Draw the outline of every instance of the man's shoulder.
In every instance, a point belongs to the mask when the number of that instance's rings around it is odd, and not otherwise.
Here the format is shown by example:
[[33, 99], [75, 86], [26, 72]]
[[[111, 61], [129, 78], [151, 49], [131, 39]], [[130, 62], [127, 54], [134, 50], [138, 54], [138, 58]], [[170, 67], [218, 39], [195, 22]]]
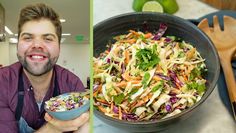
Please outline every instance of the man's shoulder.
[[21, 68], [21, 64], [19, 62], [15, 62], [17, 63], [11, 64], [11, 65], [0, 68], [0, 79], [4, 77], [5, 78], [12, 78], [12, 76], [18, 76], [19, 72]]
[[67, 69], [61, 66], [56, 64], [55, 67], [54, 67], [57, 74], [58, 75], [63, 77], [66, 76], [72, 77], [70, 76], [75, 77], [80, 78], [78, 77], [73, 73]]
[[17, 62], [11, 65], [1, 68], [0, 69], [0, 99], [1, 99], [0, 101], [5, 101], [6, 107], [9, 101], [11, 103], [13, 102], [8, 99], [12, 99], [17, 95], [15, 95], [17, 91], [17, 84], [14, 83], [17, 83], [19, 75], [19, 71], [21, 68], [21, 64]]

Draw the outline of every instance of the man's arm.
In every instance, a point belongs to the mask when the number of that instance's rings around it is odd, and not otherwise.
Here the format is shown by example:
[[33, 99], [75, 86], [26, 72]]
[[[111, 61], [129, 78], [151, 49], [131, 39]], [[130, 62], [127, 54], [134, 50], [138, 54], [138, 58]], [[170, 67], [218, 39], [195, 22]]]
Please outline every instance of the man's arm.
[[[17, 133], [18, 131], [18, 127], [17, 123], [15, 119], [15, 115], [13, 111], [15, 109], [9, 105], [13, 102], [9, 100], [16, 100], [8, 94], [9, 88], [9, 84], [10, 84], [8, 80], [9, 75], [9, 71], [5, 69], [1, 68], [0, 71], [0, 126], [1, 132], [8, 133]], [[12, 90], [11, 94], [15, 93]]]
[[57, 133], [63, 133], [60, 131], [56, 130], [56, 128], [52, 125], [50, 123], [46, 123], [46, 124], [39, 129], [40, 130], [35, 131], [35, 133], [52, 133], [50, 132]]

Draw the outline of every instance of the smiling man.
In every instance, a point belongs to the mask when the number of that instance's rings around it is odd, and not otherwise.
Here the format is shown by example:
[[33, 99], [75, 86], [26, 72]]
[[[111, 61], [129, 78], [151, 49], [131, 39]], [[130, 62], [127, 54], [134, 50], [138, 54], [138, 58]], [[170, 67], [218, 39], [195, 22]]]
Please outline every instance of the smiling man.
[[33, 5], [30, 5], [22, 9], [20, 13], [20, 17], [18, 23], [18, 33], [17, 56], [20, 61], [7, 67], [0, 68], [0, 115], [1, 113], [0, 122], [0, 126], [1, 132], [8, 133], [15, 133], [19, 132], [23, 133], [38, 132], [58, 133], [70, 131], [88, 133], [88, 124], [89, 114], [85, 113], [76, 119], [65, 121], [58, 120], [45, 113], [44, 107], [44, 103], [52, 97], [56, 96], [63, 93], [77, 91], [84, 91], [84, 87], [79, 78], [72, 73], [56, 64], [60, 51], [60, 42], [62, 29], [58, 14], [51, 8], [44, 4], [37, 4]]

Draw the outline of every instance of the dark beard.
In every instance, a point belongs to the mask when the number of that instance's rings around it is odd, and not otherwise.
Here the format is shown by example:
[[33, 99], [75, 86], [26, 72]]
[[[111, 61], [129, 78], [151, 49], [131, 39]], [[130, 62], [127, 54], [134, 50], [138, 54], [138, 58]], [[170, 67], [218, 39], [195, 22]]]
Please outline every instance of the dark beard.
[[40, 73], [37, 73], [31, 69], [29, 65], [26, 60], [26, 55], [24, 58], [17, 54], [18, 59], [22, 65], [25, 70], [29, 73], [34, 76], [40, 76], [45, 74], [49, 72], [53, 68], [57, 61], [58, 57], [50, 58], [49, 59], [49, 60], [46, 65], [45, 65]]

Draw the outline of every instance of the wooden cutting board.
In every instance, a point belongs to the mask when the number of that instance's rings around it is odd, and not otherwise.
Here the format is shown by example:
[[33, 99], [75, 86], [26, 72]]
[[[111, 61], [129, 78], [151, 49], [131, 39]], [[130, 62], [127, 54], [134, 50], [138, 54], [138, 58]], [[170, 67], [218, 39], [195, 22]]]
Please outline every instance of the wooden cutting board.
[[236, 0], [199, 0], [210, 5], [218, 9], [231, 10], [236, 10]]

